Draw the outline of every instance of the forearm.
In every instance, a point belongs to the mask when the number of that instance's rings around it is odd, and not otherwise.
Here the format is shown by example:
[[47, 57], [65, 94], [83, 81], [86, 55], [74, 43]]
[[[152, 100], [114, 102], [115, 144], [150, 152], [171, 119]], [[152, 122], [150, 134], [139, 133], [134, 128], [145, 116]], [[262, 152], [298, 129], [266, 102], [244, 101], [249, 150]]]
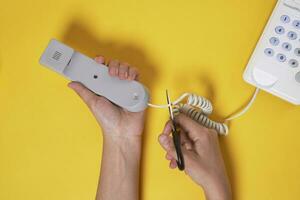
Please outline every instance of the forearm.
[[217, 177], [214, 183], [208, 184], [204, 187], [203, 188], [205, 193], [206, 199], [207, 200], [230, 200], [232, 199], [231, 188], [227, 177], [221, 178], [222, 177]]
[[118, 199], [127, 200], [137, 200], [139, 196], [139, 175], [140, 167], [141, 145], [141, 137], [122, 137], [112, 136], [112, 134], [107, 134], [104, 136], [103, 147], [102, 161], [101, 168], [100, 177], [96, 200], [120, 200]]

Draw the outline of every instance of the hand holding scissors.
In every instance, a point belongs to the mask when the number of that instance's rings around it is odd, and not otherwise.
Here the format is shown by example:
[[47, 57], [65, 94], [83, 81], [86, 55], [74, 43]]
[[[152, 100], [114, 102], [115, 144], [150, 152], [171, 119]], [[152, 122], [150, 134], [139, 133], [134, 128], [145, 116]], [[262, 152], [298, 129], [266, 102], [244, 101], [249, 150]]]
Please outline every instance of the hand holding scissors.
[[179, 129], [178, 129], [174, 120], [174, 116], [172, 106], [168, 92], [168, 90], [166, 90], [167, 104], [168, 102], [169, 108], [168, 106], [169, 110], [170, 118], [172, 122], [172, 133], [173, 141], [177, 156], [177, 163], [178, 169], [182, 171], [183, 170], [185, 169], [184, 160], [181, 148], [181, 144], [180, 133]]

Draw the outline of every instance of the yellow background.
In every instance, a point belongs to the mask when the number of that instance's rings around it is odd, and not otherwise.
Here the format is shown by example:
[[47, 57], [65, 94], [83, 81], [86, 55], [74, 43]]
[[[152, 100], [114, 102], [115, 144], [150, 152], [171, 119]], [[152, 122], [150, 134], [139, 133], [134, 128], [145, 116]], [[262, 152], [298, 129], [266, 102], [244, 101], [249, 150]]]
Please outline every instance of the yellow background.
[[[98, 180], [102, 143], [101, 132], [95, 120], [81, 100], [66, 86], [68, 81], [55, 73], [40, 66], [38, 60], [50, 38], [57, 38], [92, 57], [99, 54], [129, 62], [140, 69], [143, 83], [150, 88], [153, 103], [165, 103], [165, 88], [169, 89], [173, 99], [185, 91], [193, 92], [211, 99], [215, 107], [214, 119], [222, 119], [244, 105], [252, 95], [254, 88], [243, 81], [242, 73], [256, 43], [275, 4], [276, 0], [188, 0], [184, 1], [140, 0], [40, 0], [8, 1], [0, 0], [0, 200], [94, 200]], [[230, 136], [220, 139], [233, 188], [234, 198], [240, 200], [264, 200], [299, 199], [300, 194], [299, 121], [300, 109], [262, 91], [249, 114], [231, 123]], [[144, 146], [141, 189], [143, 199], [148, 200], [156, 199], [173, 200], [187, 199], [191, 200], [204, 199], [202, 190], [197, 186], [183, 173], [168, 169], [168, 163], [164, 158], [164, 154], [156, 140], [168, 116], [166, 110], [149, 109]]]

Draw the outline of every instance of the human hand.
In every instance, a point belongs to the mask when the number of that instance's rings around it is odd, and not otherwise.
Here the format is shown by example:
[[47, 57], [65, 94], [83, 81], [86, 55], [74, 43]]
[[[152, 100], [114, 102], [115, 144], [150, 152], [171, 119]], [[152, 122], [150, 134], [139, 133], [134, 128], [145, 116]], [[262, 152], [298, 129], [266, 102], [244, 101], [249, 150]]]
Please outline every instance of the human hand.
[[[121, 108], [115, 105], [108, 100], [104, 97], [97, 95], [88, 89], [80, 83], [76, 82], [71, 82], [68, 86], [74, 90], [81, 98], [87, 105], [95, 117], [99, 124], [102, 128], [104, 135], [126, 137], [137, 136], [141, 136], [144, 126], [144, 112], [132, 113]], [[117, 60], [111, 60], [108, 65], [110, 75], [120, 78], [122, 80], [138, 80], [138, 72], [135, 68], [131, 67], [126, 63], [121, 63]], [[104, 64], [105, 60], [102, 56], [94, 58], [97, 63]]]
[[[231, 190], [224, 163], [219, 146], [218, 135], [215, 130], [208, 129], [200, 125], [196, 122], [183, 114], [180, 114], [175, 117], [175, 122], [181, 130], [180, 134], [182, 146], [181, 145], [185, 163], [185, 173], [191, 177], [194, 182], [203, 187], [207, 199], [214, 200], [231, 200]], [[159, 141], [161, 145], [167, 153], [165, 158], [170, 161], [170, 168], [175, 169], [177, 166], [176, 159], [177, 157], [172, 138], [170, 134], [172, 130], [172, 124], [169, 120], [165, 126], [163, 132], [159, 137]]]

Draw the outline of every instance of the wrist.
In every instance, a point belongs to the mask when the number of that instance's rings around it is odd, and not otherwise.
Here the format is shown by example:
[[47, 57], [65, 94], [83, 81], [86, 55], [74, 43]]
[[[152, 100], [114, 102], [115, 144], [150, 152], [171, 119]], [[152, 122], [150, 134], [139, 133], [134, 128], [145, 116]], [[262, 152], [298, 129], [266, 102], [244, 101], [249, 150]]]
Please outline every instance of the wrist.
[[108, 133], [104, 133], [103, 136], [103, 145], [104, 151], [110, 151], [111, 153], [115, 153], [119, 154], [128, 155], [128, 158], [139, 158], [141, 152], [142, 140], [142, 136], [128, 136], [124, 134], [125, 135], [119, 135]]
[[123, 138], [127, 139], [134, 140], [134, 138], [139, 139], [137, 138], [142, 138], [143, 132], [143, 127], [133, 128], [132, 127], [128, 128], [121, 128], [123, 129], [117, 128], [107, 128], [101, 127], [102, 129], [103, 136], [109, 138], [115, 139], [119, 138]]
[[140, 167], [141, 153], [142, 137], [132, 136], [133, 137], [123, 136], [125, 135], [120, 136], [115, 134], [106, 133], [108, 134], [103, 134], [103, 149], [101, 167], [100, 182], [101, 192], [97, 195], [102, 197], [98, 199], [120, 199], [124, 198], [124, 194], [129, 199], [137, 199], [139, 192], [139, 177]]
[[218, 181], [212, 182], [203, 187], [205, 195], [207, 200], [230, 200], [232, 199], [231, 188], [229, 183], [226, 178], [222, 180], [224, 181], [220, 181], [220, 179], [216, 180]]
[[142, 143], [142, 134], [128, 134], [124, 133], [120, 134], [119, 133], [111, 132], [104, 131], [103, 134], [103, 139], [104, 143], [106, 141], [110, 143], [114, 143], [116, 145], [123, 145], [125, 143], [129, 145], [138, 144]]

